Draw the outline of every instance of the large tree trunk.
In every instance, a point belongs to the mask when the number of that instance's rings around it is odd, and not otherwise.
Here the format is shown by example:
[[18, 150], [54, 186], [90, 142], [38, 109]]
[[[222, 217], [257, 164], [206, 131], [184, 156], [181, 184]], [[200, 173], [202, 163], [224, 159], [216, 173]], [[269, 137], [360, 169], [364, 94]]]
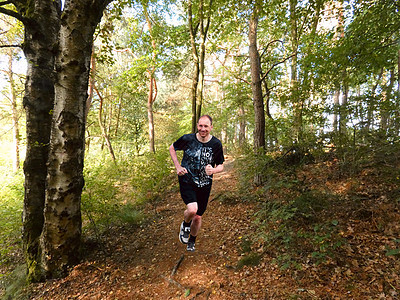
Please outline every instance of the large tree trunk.
[[46, 204], [44, 210], [44, 226], [41, 238], [42, 258], [42, 265], [46, 277], [53, 278], [65, 275], [68, 267], [78, 262], [80, 258], [81, 224], [81, 194], [84, 183], [83, 172], [84, 150], [84, 138], [86, 119], [86, 103], [88, 96], [87, 92], [94, 31], [109, 0], [71, 0], [65, 4], [59, 36], [59, 44], [60, 50], [56, 62], [56, 68], [58, 76], [55, 88], [55, 101], [51, 137], [51, 147], [49, 155], [46, 197]]
[[[40, 260], [40, 253], [39, 239], [42, 232], [44, 219], [43, 214], [45, 199], [45, 188], [47, 172], [47, 165], [50, 138], [51, 120], [54, 99], [54, 51], [57, 46], [57, 40], [60, 23], [59, 16], [61, 9], [61, 1], [31, 1], [27, 3], [21, 1], [16, 3], [17, 9], [24, 18], [25, 34], [23, 48], [28, 64], [23, 103], [26, 113], [26, 130], [27, 140], [26, 157], [24, 163], [25, 185], [25, 191], [23, 213], [23, 242], [28, 271], [28, 280], [37, 281], [42, 279]], [[29, 17], [23, 14], [28, 11], [30, 12]]]

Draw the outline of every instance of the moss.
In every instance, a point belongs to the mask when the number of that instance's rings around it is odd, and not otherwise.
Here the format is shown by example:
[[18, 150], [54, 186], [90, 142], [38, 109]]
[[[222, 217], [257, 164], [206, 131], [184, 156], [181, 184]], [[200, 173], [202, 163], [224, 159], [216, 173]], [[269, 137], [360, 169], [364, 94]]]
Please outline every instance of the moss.
[[40, 266], [37, 261], [33, 259], [27, 258], [28, 268], [26, 276], [26, 280], [28, 283], [35, 282], [40, 282], [43, 278], [42, 270]]
[[261, 259], [261, 257], [259, 254], [255, 253], [250, 253], [250, 254], [243, 257], [238, 263], [237, 268], [239, 269], [243, 267], [244, 266], [255, 266], [259, 264]]

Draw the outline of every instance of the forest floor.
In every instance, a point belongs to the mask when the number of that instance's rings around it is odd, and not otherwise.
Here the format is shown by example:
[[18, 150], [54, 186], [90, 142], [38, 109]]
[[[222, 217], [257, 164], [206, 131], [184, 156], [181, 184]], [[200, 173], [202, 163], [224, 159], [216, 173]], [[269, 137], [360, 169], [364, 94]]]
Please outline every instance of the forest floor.
[[[66, 278], [29, 286], [30, 299], [165, 299], [395, 299], [400, 296], [400, 263], [397, 255], [385, 255], [385, 246], [399, 238], [399, 210], [382, 199], [375, 201], [384, 212], [380, 213], [377, 207], [369, 207], [363, 218], [347, 220], [347, 228], [343, 235], [349, 242], [344, 249], [341, 263], [329, 261], [320, 265], [310, 264], [296, 270], [290, 269], [284, 270], [275, 263], [272, 256], [261, 247], [253, 250], [261, 255], [261, 260], [255, 265], [238, 267], [238, 263], [243, 259], [242, 240], [255, 230], [254, 215], [257, 210], [257, 201], [241, 201], [241, 197], [222, 197], [226, 192], [237, 193], [237, 178], [233, 168], [233, 160], [228, 160], [223, 173], [215, 175], [213, 187], [208, 208], [204, 216], [202, 229], [197, 239], [195, 253], [187, 252], [185, 246], [178, 241], [178, 230], [183, 217], [184, 205], [176, 188], [165, 195], [164, 199], [148, 204], [146, 209], [150, 219], [141, 225], [113, 229], [105, 238], [103, 245], [96, 244], [88, 245], [89, 249], [84, 261], [73, 269]], [[386, 228], [387, 232], [377, 229], [375, 221], [379, 218], [381, 213], [391, 220]], [[351, 183], [345, 182], [336, 182], [338, 188], [345, 189]]]

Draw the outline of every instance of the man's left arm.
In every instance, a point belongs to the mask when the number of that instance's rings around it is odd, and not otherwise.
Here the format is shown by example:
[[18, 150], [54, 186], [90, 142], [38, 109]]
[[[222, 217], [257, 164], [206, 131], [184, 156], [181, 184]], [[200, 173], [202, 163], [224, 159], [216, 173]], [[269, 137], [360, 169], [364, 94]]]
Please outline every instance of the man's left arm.
[[221, 165], [217, 165], [216, 167], [212, 167], [211, 165], [207, 165], [205, 169], [207, 175], [209, 175], [209, 176], [214, 174], [222, 172], [224, 169], [224, 168], [223, 164], [219, 164]]

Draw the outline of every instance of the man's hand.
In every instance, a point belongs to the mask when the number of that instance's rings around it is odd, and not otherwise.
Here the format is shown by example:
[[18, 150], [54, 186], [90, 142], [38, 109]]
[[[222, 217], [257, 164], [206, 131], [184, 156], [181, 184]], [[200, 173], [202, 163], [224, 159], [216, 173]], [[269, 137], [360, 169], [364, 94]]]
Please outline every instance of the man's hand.
[[186, 168], [185, 168], [181, 166], [180, 165], [177, 169], [177, 174], [178, 176], [182, 176], [188, 173]]
[[205, 168], [205, 171], [208, 176], [212, 175], [213, 173], [214, 175], [214, 169], [211, 165], [207, 165]]

